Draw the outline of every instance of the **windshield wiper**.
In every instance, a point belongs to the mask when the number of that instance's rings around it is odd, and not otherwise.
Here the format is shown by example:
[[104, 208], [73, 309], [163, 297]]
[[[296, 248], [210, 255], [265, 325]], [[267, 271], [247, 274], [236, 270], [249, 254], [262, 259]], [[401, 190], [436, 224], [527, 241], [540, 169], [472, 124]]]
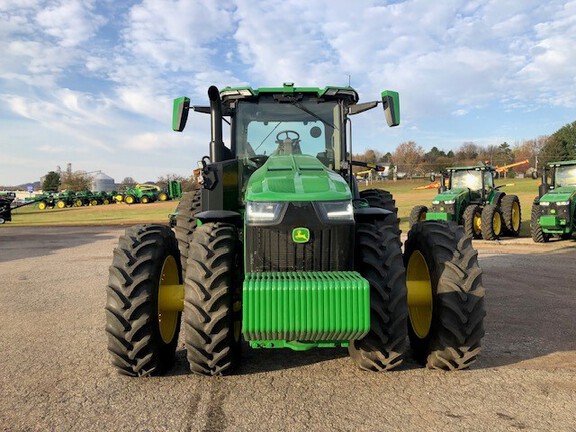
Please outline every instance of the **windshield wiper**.
[[338, 128], [333, 124], [329, 122], [322, 118], [312, 111], [308, 109], [295, 100], [294, 99], [291, 103], [291, 104], [299, 109], [304, 112], [312, 116], [326, 125], [336, 130], [338, 130]]

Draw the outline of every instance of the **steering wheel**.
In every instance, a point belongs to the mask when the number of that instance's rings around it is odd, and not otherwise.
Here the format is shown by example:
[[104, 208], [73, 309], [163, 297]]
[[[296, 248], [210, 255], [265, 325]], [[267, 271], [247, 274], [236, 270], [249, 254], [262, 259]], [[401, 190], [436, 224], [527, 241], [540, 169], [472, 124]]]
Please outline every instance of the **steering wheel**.
[[[279, 141], [284, 141], [288, 139], [295, 141], [300, 139], [300, 137], [299, 133], [293, 130], [283, 130], [285, 131], [280, 131], [276, 136], [276, 140]], [[283, 139], [279, 138], [281, 137], [279, 136], [283, 134], [285, 134], [285, 138]], [[290, 137], [291, 134], [295, 135], [295, 138]]]
[[[293, 130], [285, 130], [279, 132], [276, 136], [276, 142], [278, 143], [278, 147], [277, 154], [286, 154], [301, 153], [299, 144], [300, 140], [300, 134]], [[285, 138], [283, 140], [280, 136], [284, 134]]]

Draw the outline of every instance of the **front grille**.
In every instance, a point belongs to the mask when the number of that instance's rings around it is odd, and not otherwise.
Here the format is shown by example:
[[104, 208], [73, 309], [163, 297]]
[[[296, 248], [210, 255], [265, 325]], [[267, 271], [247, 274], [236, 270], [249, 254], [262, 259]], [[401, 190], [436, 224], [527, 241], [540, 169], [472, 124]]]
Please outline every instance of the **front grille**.
[[[353, 269], [354, 230], [354, 223], [324, 224], [320, 222], [311, 203], [290, 203], [281, 224], [270, 226], [246, 225], [246, 272], [332, 271], [345, 271]], [[292, 239], [293, 228], [305, 227], [310, 230], [310, 240], [306, 243], [294, 243]]]
[[549, 206], [540, 206], [540, 214], [543, 215], [557, 216], [557, 217], [565, 219], [569, 219], [570, 214], [569, 209], [570, 211], [570, 206], [563, 205], [559, 207], [556, 202], [550, 202]]

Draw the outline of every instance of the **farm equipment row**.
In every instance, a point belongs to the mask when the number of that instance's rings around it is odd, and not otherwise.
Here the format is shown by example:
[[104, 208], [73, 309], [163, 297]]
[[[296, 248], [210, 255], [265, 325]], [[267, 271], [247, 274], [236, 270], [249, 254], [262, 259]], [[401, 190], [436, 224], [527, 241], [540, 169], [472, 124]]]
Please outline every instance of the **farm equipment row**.
[[50, 208], [57, 208], [61, 209], [69, 207], [74, 207], [91, 206], [112, 204], [116, 202], [114, 199], [116, 192], [94, 192], [86, 191], [76, 192], [64, 191], [57, 193], [47, 193], [26, 199], [26, 203], [31, 204], [35, 203], [40, 210], [44, 210]]
[[123, 202], [129, 205], [137, 203], [147, 204], [156, 201], [164, 201], [176, 199], [180, 199], [182, 195], [181, 183], [178, 181], [169, 181], [166, 191], [154, 184], [138, 184], [130, 188], [123, 192], [115, 194], [114, 198], [118, 202]]

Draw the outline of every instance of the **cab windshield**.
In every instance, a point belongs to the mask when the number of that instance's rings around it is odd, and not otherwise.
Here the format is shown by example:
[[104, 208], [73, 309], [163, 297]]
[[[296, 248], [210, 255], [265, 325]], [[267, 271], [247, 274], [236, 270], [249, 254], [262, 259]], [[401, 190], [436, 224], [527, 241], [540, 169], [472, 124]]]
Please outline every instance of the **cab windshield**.
[[451, 188], [468, 188], [472, 190], [478, 190], [482, 189], [482, 171], [478, 170], [464, 170], [460, 171], [456, 171], [452, 172], [451, 181]]
[[237, 155], [241, 160], [274, 155], [304, 154], [316, 157], [330, 169], [338, 169], [341, 158], [340, 133], [339, 126], [341, 109], [337, 102], [319, 102], [312, 99], [294, 102], [278, 102], [271, 97], [263, 96], [257, 101], [239, 101], [235, 117], [235, 132]]
[[576, 164], [571, 166], [560, 166], [556, 168], [555, 173], [555, 183], [556, 187], [573, 185], [576, 186]]

